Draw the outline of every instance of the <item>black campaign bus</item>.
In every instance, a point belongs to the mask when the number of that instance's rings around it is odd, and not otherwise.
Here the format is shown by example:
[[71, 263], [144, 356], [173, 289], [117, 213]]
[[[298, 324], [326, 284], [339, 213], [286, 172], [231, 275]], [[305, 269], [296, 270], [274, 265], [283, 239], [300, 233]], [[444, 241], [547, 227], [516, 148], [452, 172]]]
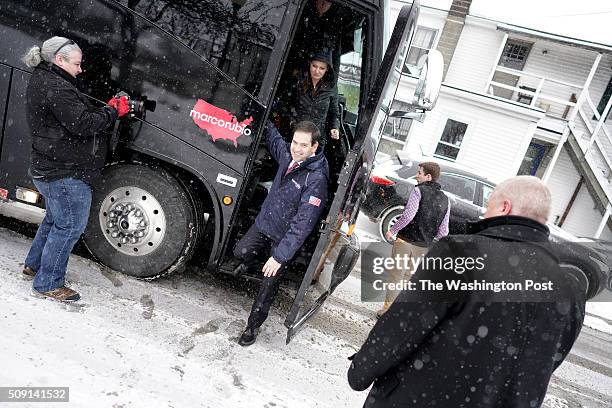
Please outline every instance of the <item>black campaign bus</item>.
[[[0, 53], [0, 195], [5, 201], [3, 209], [15, 204], [40, 212], [45, 206], [27, 174], [31, 142], [25, 111], [25, 92], [31, 71], [19, 60], [28, 48], [58, 34], [74, 40], [83, 49], [83, 73], [79, 77], [79, 88], [98, 105], [122, 89], [138, 102], [133, 116], [117, 125], [110, 140], [109, 152], [102, 178], [95, 184], [90, 219], [83, 239], [94, 258], [106, 266], [137, 278], [152, 279], [179, 269], [190, 259], [201, 261], [210, 271], [234, 272], [230, 250], [254, 221], [275, 172], [275, 164], [260, 141], [275, 102], [282, 94], [287, 63], [297, 52], [292, 46], [307, 0], [5, 0], [0, 3], [0, 32], [4, 41]], [[338, 87], [341, 98], [341, 139], [329, 143], [333, 184], [326, 215], [292, 263], [290, 278], [298, 290], [285, 324], [289, 330], [288, 339], [311, 316], [351, 270], [359, 253], [356, 239], [351, 233], [359, 204], [395, 91], [417, 20], [418, 2], [402, 8], [384, 55], [385, 3], [381, 0], [348, 0], [333, 2], [336, 9], [351, 20], [342, 36]], [[429, 110], [431, 100], [420, 101], [414, 107]], [[324, 270], [315, 286], [310, 283], [318, 268]], [[427, 82], [423, 76], [419, 90], [423, 91]]]

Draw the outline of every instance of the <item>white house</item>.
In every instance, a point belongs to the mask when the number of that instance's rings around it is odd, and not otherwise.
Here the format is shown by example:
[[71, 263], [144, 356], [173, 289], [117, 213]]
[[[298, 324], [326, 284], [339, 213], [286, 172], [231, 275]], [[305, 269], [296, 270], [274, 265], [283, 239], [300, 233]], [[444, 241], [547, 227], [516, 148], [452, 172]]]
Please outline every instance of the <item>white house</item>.
[[[612, 115], [608, 115], [612, 101], [612, 45], [595, 43], [525, 28], [468, 14], [472, 0], [453, 0], [450, 10], [422, 7], [419, 23], [408, 58], [406, 72], [413, 72], [419, 57], [433, 47], [440, 50], [445, 57], [445, 76], [439, 100], [435, 108], [422, 123], [399, 118], [390, 124], [381, 149], [388, 152], [398, 149], [427, 154], [460, 163], [497, 182], [518, 174], [531, 174], [542, 178], [554, 193], [551, 221], [576, 235], [612, 239], [612, 125]], [[416, 79], [407, 75], [402, 81], [392, 108], [400, 109], [412, 96]], [[393, 1], [390, 12], [397, 14], [404, 1]]]

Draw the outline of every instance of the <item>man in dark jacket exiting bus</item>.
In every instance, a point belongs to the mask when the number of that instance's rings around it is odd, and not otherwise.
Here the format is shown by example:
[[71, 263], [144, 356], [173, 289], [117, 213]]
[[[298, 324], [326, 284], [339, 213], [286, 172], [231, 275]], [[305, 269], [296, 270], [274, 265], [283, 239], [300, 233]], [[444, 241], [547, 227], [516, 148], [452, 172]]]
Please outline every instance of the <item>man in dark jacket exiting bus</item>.
[[315, 154], [319, 145], [321, 134], [318, 128], [312, 122], [304, 121], [295, 125], [292, 143], [286, 143], [273, 124], [268, 124], [265, 135], [268, 149], [279, 165], [274, 181], [257, 217], [255, 222], [237, 244], [234, 250], [234, 256], [245, 264], [251, 264], [263, 255], [269, 256], [262, 269], [263, 278], [259, 292], [253, 304], [246, 328], [238, 343], [247, 347], [255, 342], [258, 329], [268, 316], [269, 309], [276, 295], [280, 282], [288, 264], [313, 230], [321, 215], [327, 201], [328, 169], [327, 162], [323, 153]]
[[[441, 190], [441, 186], [437, 181], [440, 175], [440, 166], [434, 162], [424, 162], [419, 164], [417, 172], [415, 177], [418, 183], [412, 191], [401, 217], [386, 233], [387, 240], [397, 235], [392, 251], [392, 258], [407, 256], [415, 260], [425, 255], [434, 238], [438, 239], [447, 235], [448, 231], [450, 211], [450, 204], [448, 199]], [[414, 263], [409, 262], [406, 269], [395, 268], [389, 271], [388, 281], [393, 284], [412, 276]], [[383, 309], [376, 313], [379, 318], [390, 306], [400, 292], [396, 290], [387, 290]]]

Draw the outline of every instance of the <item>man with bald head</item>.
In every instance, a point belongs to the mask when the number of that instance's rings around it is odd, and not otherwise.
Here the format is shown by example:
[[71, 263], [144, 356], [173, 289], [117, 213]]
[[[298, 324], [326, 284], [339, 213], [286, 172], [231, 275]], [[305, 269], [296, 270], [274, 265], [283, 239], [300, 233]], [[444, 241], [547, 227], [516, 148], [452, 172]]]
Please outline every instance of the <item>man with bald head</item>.
[[547, 186], [542, 183], [537, 177], [529, 176], [518, 176], [500, 183], [489, 197], [487, 205], [487, 210], [484, 216], [486, 218], [513, 215], [525, 217], [536, 221], [541, 224], [545, 224], [550, 214], [551, 206], [551, 193]]
[[[432, 246], [410, 282], [418, 288], [425, 282], [425, 290], [404, 290], [385, 314], [378, 320], [361, 349], [354, 355], [348, 373], [349, 385], [356, 390], [364, 390], [374, 383], [364, 407], [541, 407], [552, 373], [566, 357], [579, 333], [584, 317], [585, 287], [560, 267], [558, 258], [548, 241], [549, 231], [545, 224], [551, 209], [551, 195], [549, 190], [537, 177], [519, 176], [502, 182], [489, 197], [484, 219], [471, 225], [471, 234], [444, 237]], [[447, 282], [457, 282], [459, 286], [449, 287]], [[433, 290], [440, 285], [446, 290]], [[527, 280], [535, 284], [528, 287]]]

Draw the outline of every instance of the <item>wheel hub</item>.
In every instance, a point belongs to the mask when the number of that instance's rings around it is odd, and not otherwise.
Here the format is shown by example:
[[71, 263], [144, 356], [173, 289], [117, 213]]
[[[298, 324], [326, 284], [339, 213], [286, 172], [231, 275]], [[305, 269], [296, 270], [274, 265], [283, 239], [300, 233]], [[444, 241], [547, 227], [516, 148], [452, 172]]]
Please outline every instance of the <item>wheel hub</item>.
[[107, 195], [100, 208], [99, 219], [103, 234], [107, 240], [117, 251], [133, 256], [145, 255], [156, 249], [163, 240], [166, 229], [166, 222], [165, 215], [158, 201], [151, 194], [144, 190], [133, 186], [117, 188]]
[[107, 218], [108, 220], [106, 225], [110, 232], [111, 237], [119, 239], [124, 244], [130, 243], [134, 245], [140, 243], [142, 238], [148, 233], [148, 224], [143, 209], [136, 204], [131, 202], [126, 204], [119, 203], [110, 207]]

